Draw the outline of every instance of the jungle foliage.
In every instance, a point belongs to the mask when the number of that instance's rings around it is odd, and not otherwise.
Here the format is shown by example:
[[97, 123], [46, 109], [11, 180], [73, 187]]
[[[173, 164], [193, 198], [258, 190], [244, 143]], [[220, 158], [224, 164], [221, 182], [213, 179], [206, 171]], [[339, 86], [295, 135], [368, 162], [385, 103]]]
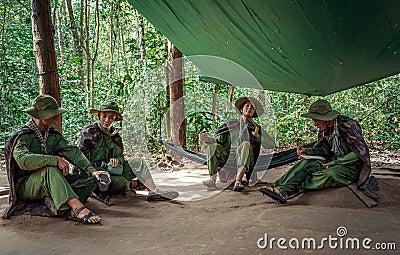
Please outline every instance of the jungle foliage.
[[[167, 39], [161, 34], [129, 4], [121, 0], [93, 0], [89, 1], [56, 0], [51, 2], [61, 89], [62, 106], [69, 111], [63, 115], [63, 133], [71, 142], [75, 143], [80, 129], [94, 120], [88, 114], [89, 109], [108, 99], [116, 100], [121, 105], [124, 121], [116, 124], [122, 128], [127, 151], [134, 154], [155, 153], [160, 149], [159, 139], [168, 139], [168, 132], [165, 128], [166, 114], [169, 109], [166, 102], [166, 86], [165, 67], [167, 60]], [[18, 1], [4, 0], [0, 7], [0, 25], [1, 29], [0, 48], [0, 141], [1, 149], [10, 135], [28, 120], [28, 116], [20, 110], [27, 108], [39, 91], [37, 69], [33, 52], [30, 10], [29, 1]], [[336, 93], [326, 97], [338, 111], [359, 121], [363, 128], [365, 138], [370, 146], [377, 149], [399, 150], [400, 146], [400, 99], [399, 92], [400, 76], [396, 75], [360, 87]], [[316, 133], [311, 121], [300, 117], [317, 97], [309, 97], [302, 95], [234, 87], [233, 101], [244, 95], [251, 95], [259, 98], [266, 108], [266, 114], [258, 121], [275, 136], [280, 146], [293, 146], [298, 142], [305, 143], [315, 140]], [[198, 133], [202, 130], [214, 131], [216, 127], [228, 118], [235, 117], [235, 112], [228, 101], [228, 86], [199, 82], [195, 68], [189, 64], [185, 70], [184, 92], [187, 126], [187, 146], [192, 149], [198, 149]], [[67, 9], [69, 2], [75, 22], [71, 22], [71, 13]], [[82, 47], [76, 47], [77, 38]]]

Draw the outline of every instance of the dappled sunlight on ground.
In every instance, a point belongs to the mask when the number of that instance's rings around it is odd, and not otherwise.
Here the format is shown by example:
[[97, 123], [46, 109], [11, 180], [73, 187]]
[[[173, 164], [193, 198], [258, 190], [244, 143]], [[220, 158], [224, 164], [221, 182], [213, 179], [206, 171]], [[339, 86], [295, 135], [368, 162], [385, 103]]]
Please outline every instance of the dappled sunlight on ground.
[[164, 172], [156, 168], [151, 169], [151, 173], [156, 184], [159, 189], [166, 189], [164, 190], [172, 189], [178, 191], [181, 195], [175, 200], [180, 201], [194, 201], [203, 199], [211, 197], [221, 192], [230, 185], [228, 183], [223, 183], [217, 182], [218, 189], [215, 191], [207, 191], [202, 184], [202, 182], [209, 179], [208, 171], [207, 166], [194, 163], [190, 163], [192, 164], [187, 164], [179, 169], [172, 172]]

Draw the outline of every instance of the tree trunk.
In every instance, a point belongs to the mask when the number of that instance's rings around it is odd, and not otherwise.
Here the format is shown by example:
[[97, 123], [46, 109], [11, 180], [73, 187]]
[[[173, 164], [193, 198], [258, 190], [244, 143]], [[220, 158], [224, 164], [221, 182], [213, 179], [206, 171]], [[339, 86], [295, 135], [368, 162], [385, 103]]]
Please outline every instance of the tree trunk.
[[[84, 78], [83, 71], [83, 63], [82, 58], [83, 54], [82, 43], [78, 32], [75, 21], [71, 0], [66, 0], [67, 7], [69, 16], [73, 39], [76, 55], [79, 61], [77, 67], [78, 71], [78, 75], [81, 79], [78, 84], [80, 86], [84, 85], [83, 84], [83, 76]], [[85, 8], [82, 5], [81, 8]]]
[[[65, 54], [64, 44], [63, 40], [62, 25], [60, 11], [61, 10], [57, 9], [55, 11], [57, 24], [58, 38], [58, 44], [60, 51], [60, 57], [62, 60]], [[64, 5], [64, 0], [61, 1], [60, 9], [62, 10], [62, 9]]]
[[83, 4], [82, 7], [84, 16], [83, 20], [85, 29], [85, 32], [82, 31], [82, 36], [84, 32], [85, 34], [84, 38], [85, 38], [84, 46], [86, 61], [86, 108], [90, 108], [91, 107], [90, 98], [91, 93], [92, 89], [91, 90], [90, 69], [90, 63], [89, 40], [89, 21], [88, 14], [89, 16], [88, 10], [89, 6], [88, 5], [87, 0], [83, 0]]
[[145, 34], [143, 18], [141, 14], [137, 13], [138, 31], [139, 44], [140, 54], [140, 59], [142, 60], [142, 64], [145, 65], [146, 65], [145, 60], [146, 60], [146, 56], [145, 39]]
[[[59, 77], [58, 73], [54, 39], [54, 29], [50, 12], [50, 0], [31, 0], [31, 15], [32, 21], [33, 47], [38, 69], [39, 82], [40, 94], [47, 94], [53, 96], [61, 106], [60, 97], [60, 90]], [[59, 118], [57, 125], [57, 129], [61, 131], [61, 118]]]
[[[94, 108], [94, 92], [93, 90], [95, 78], [94, 75], [94, 68], [97, 57], [99, 45], [100, 35], [100, 20], [99, 5], [99, 1], [97, 0], [95, 2], [95, 11], [94, 9], [95, 15], [95, 37], [94, 39], [95, 41], [93, 49], [93, 55], [90, 59], [91, 80], [92, 82], [91, 86], [90, 101], [90, 108]], [[88, 47], [87, 50], [89, 53], [90, 51]], [[89, 26], [85, 29], [89, 30]], [[88, 37], [86, 38], [89, 38], [89, 34]], [[89, 54], [90, 57], [90, 52]]]
[[110, 23], [109, 40], [110, 50], [109, 48], [110, 54], [110, 56], [108, 66], [109, 88], [110, 87], [112, 91], [113, 84], [112, 80], [113, 68], [113, 62], [114, 56], [115, 42], [114, 37], [115, 39], [114, 22], [114, 5], [112, 1], [110, 4]]
[[70, 22], [70, 27], [71, 27], [74, 44], [75, 50], [77, 54], [78, 58], [80, 56], [82, 56], [82, 49], [80, 41], [80, 39], [76, 25], [73, 11], [72, 6], [71, 0], [66, 0], [67, 6]]
[[[122, 58], [124, 62], [124, 64], [128, 66], [130, 65], [127, 60], [127, 58], [126, 56], [128, 55], [126, 51], [124, 35], [125, 31], [123, 24], [121, 24], [119, 15], [117, 15], [117, 26], [119, 38], [119, 42], [120, 44], [118, 47], [122, 53]], [[117, 10], [118, 8], [118, 13], [122, 11], [121, 8], [120, 1], [118, 1]]]
[[171, 42], [168, 45], [168, 70], [170, 93], [170, 112], [171, 134], [171, 139], [173, 144], [178, 145], [182, 147], [186, 147], [186, 131], [185, 108], [183, 94], [183, 80], [184, 76], [183, 69], [182, 54]]
[[[140, 65], [139, 67], [143, 76], [145, 76], [141, 78], [147, 79], [147, 66], [146, 55], [145, 40], [145, 36], [144, 23], [143, 18], [140, 13], [136, 12], [135, 11], [136, 15], [137, 22], [138, 28], [138, 40], [139, 44], [140, 60]], [[149, 110], [149, 104], [150, 106], [148, 95], [148, 88], [144, 87], [142, 87], [143, 91], [144, 99], [143, 97], [144, 113], [145, 111], [144, 118], [145, 123], [144, 128], [144, 132], [147, 136], [148, 132], [148, 118], [147, 118]]]
[[227, 103], [225, 111], [225, 116], [226, 118], [228, 114], [232, 107], [232, 101], [234, 90], [234, 86], [229, 86], [228, 89], [228, 94]]
[[218, 117], [218, 114], [216, 108], [217, 110], [217, 98], [219, 89], [219, 85], [217, 84], [214, 85], [214, 90], [212, 104], [212, 108], [213, 120], [216, 121]]
[[[170, 111], [166, 111], [164, 117], [164, 123], [165, 127], [166, 137], [168, 140], [172, 140], [171, 137], [171, 128], [170, 115], [171, 117]], [[165, 109], [170, 109], [170, 92], [169, 79], [169, 75], [167, 75], [166, 78], [167, 80], [165, 90]], [[169, 67], [167, 67], [165, 71], [168, 73]]]

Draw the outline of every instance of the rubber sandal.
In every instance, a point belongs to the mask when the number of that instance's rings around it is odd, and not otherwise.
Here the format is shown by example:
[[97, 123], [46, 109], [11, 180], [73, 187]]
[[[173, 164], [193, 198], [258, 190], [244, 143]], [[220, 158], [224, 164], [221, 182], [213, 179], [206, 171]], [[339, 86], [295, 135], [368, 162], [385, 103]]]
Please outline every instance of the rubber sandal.
[[[278, 202], [282, 204], [286, 204], [287, 202], [287, 201], [283, 196], [272, 191], [267, 188], [266, 188], [262, 187], [264, 188], [259, 188], [259, 191], [264, 195], [266, 195]], [[275, 189], [274, 187], [271, 188]]]
[[75, 213], [71, 210], [71, 215], [70, 219], [74, 221], [76, 221], [85, 224], [97, 224], [101, 222], [101, 217], [100, 220], [97, 222], [90, 222], [89, 219], [93, 217], [98, 216], [96, 214], [89, 210], [89, 211], [87, 214], [80, 218], [78, 218], [79, 213], [86, 208], [87, 210], [86, 206], [82, 206], [82, 207], [78, 209]]
[[180, 194], [176, 191], [163, 191], [157, 190], [156, 192], [154, 191], [150, 191], [147, 197], [147, 200], [148, 202], [163, 201], [171, 200], [177, 198], [179, 195]]
[[[136, 191], [134, 190], [146, 190], [147, 188], [142, 182], [138, 180], [132, 180], [131, 184], [130, 185], [130, 190], [134, 192]], [[132, 183], [134, 182], [132, 181], [136, 182], [136, 185], [133, 186]]]
[[233, 186], [233, 191], [235, 191], [240, 192], [244, 190], [244, 186], [242, 185], [241, 181], [235, 181], [234, 188]]
[[213, 191], [217, 190], [217, 187], [215, 183], [215, 180], [212, 180], [210, 179], [202, 182], [203, 186], [205, 186], [207, 191]]

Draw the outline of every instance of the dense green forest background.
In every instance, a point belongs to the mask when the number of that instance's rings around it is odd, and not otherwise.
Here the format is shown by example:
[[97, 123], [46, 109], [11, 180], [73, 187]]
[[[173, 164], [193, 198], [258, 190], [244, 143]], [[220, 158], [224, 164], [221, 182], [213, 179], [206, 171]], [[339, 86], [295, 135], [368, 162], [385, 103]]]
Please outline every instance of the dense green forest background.
[[[116, 100], [121, 106], [125, 120], [117, 125], [122, 127], [127, 151], [134, 154], [154, 152], [160, 148], [157, 139], [168, 139], [164, 126], [165, 114], [168, 110], [165, 92], [165, 67], [167, 60], [167, 39], [162, 35], [127, 2], [119, 0], [74, 1], [68, 0], [51, 1], [61, 92], [62, 106], [69, 111], [63, 115], [63, 134], [72, 142], [76, 141], [79, 130], [93, 120], [87, 112], [92, 107], [96, 107], [106, 99]], [[32, 42], [30, 7], [30, 1], [19, 1], [3, 0], [0, 6], [0, 74], [1, 78], [0, 97], [0, 149], [16, 129], [27, 122], [28, 116], [21, 111], [29, 106], [33, 98], [38, 95], [38, 77]], [[400, 132], [399, 121], [400, 101], [399, 94], [400, 74], [368, 84], [330, 95], [326, 97], [338, 111], [359, 121], [364, 131], [364, 135], [370, 147], [381, 150], [400, 150]], [[259, 120], [276, 138], [279, 146], [294, 146], [297, 142], [306, 143], [315, 140], [316, 133], [310, 120], [299, 117], [317, 97], [234, 87], [233, 101], [244, 95], [257, 96], [265, 106], [266, 114]], [[184, 93], [187, 115], [187, 147], [193, 149], [198, 149], [197, 133], [204, 129], [212, 131], [227, 118], [235, 116], [234, 109], [227, 109], [229, 86], [199, 82], [195, 68], [188, 63], [185, 70]], [[217, 103], [213, 107], [213, 98]]]

